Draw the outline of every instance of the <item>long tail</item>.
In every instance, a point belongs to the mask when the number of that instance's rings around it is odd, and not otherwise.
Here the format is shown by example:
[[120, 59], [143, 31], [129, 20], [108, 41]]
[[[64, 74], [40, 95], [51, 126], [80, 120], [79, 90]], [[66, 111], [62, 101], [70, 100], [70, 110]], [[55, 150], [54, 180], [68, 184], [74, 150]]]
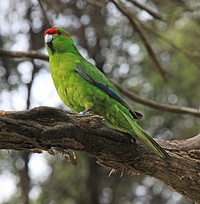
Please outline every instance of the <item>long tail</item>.
[[171, 157], [157, 142], [153, 140], [153, 138], [147, 134], [144, 130], [142, 130], [136, 122], [135, 122], [128, 116], [123, 112], [120, 110], [121, 112], [124, 116], [128, 122], [129, 124], [132, 128], [137, 136], [136, 136], [138, 140], [139, 140], [146, 145], [155, 153], [159, 156], [161, 157], [165, 157], [171, 159]]

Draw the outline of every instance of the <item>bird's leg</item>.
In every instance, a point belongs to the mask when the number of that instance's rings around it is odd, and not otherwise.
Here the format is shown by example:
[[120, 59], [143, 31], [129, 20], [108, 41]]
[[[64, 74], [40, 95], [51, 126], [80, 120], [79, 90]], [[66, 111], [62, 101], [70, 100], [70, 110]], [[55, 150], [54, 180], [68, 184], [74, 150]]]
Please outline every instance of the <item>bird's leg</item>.
[[86, 108], [82, 111], [78, 113], [83, 115], [84, 114], [85, 114], [91, 110], [91, 107], [87, 107], [89, 108]]
[[135, 138], [131, 138], [131, 143], [135, 143], [136, 139]]

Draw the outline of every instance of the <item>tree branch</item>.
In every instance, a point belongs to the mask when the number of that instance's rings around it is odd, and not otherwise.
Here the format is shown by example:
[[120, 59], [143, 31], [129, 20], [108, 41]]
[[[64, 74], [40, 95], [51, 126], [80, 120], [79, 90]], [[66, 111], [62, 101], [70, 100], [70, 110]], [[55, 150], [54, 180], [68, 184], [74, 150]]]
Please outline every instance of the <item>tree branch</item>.
[[200, 109], [198, 109], [187, 107], [174, 105], [164, 104], [158, 103], [152, 100], [149, 100], [142, 98], [138, 95], [134, 93], [124, 89], [121, 85], [116, 82], [112, 80], [110, 80], [118, 89], [120, 92], [132, 100], [139, 103], [140, 104], [144, 104], [142, 105], [148, 106], [155, 109], [163, 111], [176, 113], [181, 114], [187, 114], [195, 116], [200, 117]]
[[94, 0], [86, 0], [87, 3], [97, 7], [98, 8], [103, 9], [101, 8], [105, 8], [105, 4], [102, 2]]
[[25, 57], [29, 58], [38, 59], [44, 60], [48, 60], [48, 56], [44, 54], [40, 53], [37, 51], [10, 51], [3, 49], [0, 48], [0, 57], [6, 57], [21, 58]]
[[172, 161], [160, 158], [144, 146], [138, 141], [132, 142], [130, 136], [104, 127], [101, 123], [102, 118], [98, 116], [85, 115], [81, 115], [57, 109], [45, 107], [40, 107], [26, 111], [12, 112], [0, 111], [0, 149], [4, 149], [25, 150], [33, 152], [41, 152], [43, 149], [51, 153], [53, 148], [61, 150], [71, 149], [81, 151], [90, 154], [98, 159], [98, 163], [117, 170], [132, 174], [139, 173], [152, 176], [163, 181], [174, 188], [178, 192], [194, 201], [198, 202], [200, 199], [199, 191], [200, 187], [200, 135], [187, 140], [174, 140], [170, 141], [158, 140], [156, 141], [167, 150], [173, 159]]
[[166, 43], [166, 44], [170, 46], [175, 50], [182, 54], [186, 59], [198, 69], [199, 67], [199, 63], [195, 61], [195, 57], [196, 58], [198, 59], [200, 55], [196, 55], [194, 52], [192, 53], [187, 52], [186, 50], [181, 47], [180, 47], [173, 42], [167, 37], [163, 35], [162, 35], [153, 29], [149, 27], [140, 21], [137, 23], [139, 23], [141, 27], [149, 32], [150, 32], [159, 39]]
[[161, 14], [156, 12], [156, 11], [153, 10], [147, 7], [143, 4], [142, 5], [139, 1], [135, 0], [128, 0], [137, 6], [139, 8], [146, 11], [147, 12], [156, 19], [163, 20], [163, 18]]
[[52, 27], [52, 22], [48, 19], [47, 14], [47, 13], [44, 8], [43, 3], [42, 4], [41, 0], [38, 0], [38, 2], [40, 6], [42, 13], [42, 14], [44, 18], [45, 24], [48, 28]]
[[148, 53], [155, 65], [164, 81], [166, 82], [168, 81], [169, 73], [163, 69], [162, 65], [161, 64], [157, 58], [156, 55], [153, 50], [150, 44], [147, 39], [146, 35], [145, 34], [138, 24], [133, 18], [131, 14], [119, 3], [118, 3], [114, 0], [112, 0], [113, 3], [121, 13], [125, 15], [128, 19], [131, 24], [137, 32], [141, 38], [142, 41]]

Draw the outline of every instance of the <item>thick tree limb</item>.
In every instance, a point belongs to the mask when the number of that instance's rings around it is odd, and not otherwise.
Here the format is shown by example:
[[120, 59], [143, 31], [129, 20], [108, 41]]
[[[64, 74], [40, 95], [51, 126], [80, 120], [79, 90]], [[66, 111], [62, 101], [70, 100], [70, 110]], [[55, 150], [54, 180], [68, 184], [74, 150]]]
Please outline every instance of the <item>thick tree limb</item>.
[[152, 176], [163, 181], [174, 188], [178, 192], [194, 201], [198, 202], [200, 199], [199, 188], [200, 190], [200, 135], [187, 140], [173, 140], [171, 141], [157, 140], [170, 154], [174, 160], [170, 161], [160, 158], [153, 153], [139, 142], [131, 142], [131, 137], [122, 133], [108, 129], [101, 124], [102, 118], [98, 116], [84, 115], [84, 116], [52, 108], [44, 107], [39, 107], [28, 111], [10, 112], [0, 111], [0, 149], [4, 149], [25, 150], [33, 152], [40, 152], [44, 150], [52, 152], [52, 148], [62, 150], [71, 149], [85, 152], [96, 157], [99, 163], [108, 167], [131, 174], [138, 173]]

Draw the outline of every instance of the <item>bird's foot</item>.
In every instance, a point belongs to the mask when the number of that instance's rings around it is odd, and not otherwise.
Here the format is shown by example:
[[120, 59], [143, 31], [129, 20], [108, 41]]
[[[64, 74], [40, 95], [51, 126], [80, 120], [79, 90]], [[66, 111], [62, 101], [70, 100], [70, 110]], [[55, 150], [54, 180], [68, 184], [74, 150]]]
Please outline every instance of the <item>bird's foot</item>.
[[83, 115], [90, 111], [91, 109], [91, 107], [89, 107], [84, 110], [80, 112], [78, 113], [82, 115]]

